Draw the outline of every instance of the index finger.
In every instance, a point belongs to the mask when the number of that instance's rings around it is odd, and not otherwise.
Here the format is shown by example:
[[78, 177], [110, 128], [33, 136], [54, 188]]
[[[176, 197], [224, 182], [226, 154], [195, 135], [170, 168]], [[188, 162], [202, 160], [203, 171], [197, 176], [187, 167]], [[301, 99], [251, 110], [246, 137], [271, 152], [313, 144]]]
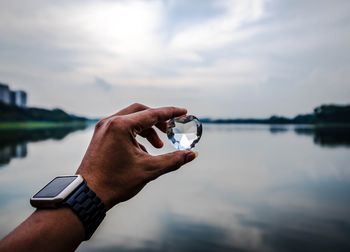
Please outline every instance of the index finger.
[[162, 107], [160, 108], [148, 109], [134, 113], [129, 115], [132, 120], [131, 121], [133, 125], [129, 125], [132, 127], [137, 128], [137, 131], [141, 131], [145, 129], [149, 128], [156, 124], [160, 122], [164, 122], [174, 117], [178, 117], [179, 116], [187, 114], [187, 110], [183, 108], [173, 107]]

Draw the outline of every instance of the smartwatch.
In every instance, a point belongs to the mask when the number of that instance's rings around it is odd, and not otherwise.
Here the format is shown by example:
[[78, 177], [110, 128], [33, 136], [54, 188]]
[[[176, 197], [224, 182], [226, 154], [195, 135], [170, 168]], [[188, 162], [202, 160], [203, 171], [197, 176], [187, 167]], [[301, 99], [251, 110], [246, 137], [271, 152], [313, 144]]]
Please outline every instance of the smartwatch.
[[83, 224], [85, 231], [85, 240], [89, 240], [106, 215], [106, 208], [101, 200], [88, 186], [86, 182], [81, 175], [74, 175], [72, 176], [59, 176], [55, 178], [45, 186], [30, 199], [30, 204], [34, 207], [41, 209], [56, 208], [67, 207], [71, 208]]

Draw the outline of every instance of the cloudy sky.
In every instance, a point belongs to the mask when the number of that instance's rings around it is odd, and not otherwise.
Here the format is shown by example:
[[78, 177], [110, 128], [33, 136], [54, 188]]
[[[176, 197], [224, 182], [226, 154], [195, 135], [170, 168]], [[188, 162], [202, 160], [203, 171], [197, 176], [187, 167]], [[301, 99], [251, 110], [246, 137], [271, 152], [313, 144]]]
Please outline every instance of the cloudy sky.
[[79, 114], [93, 116], [107, 115], [133, 102], [141, 102], [151, 106], [176, 105], [187, 107], [191, 113], [199, 116], [230, 117], [266, 116], [271, 114], [294, 115], [300, 112], [308, 112], [321, 103], [350, 103], [350, 0], [297, 0], [291, 1], [269, 0], [147, 0], [142, 1], [52, 0], [0, 0], [0, 82], [8, 83], [14, 88], [25, 89], [29, 94], [29, 102], [31, 106], [58, 107]]

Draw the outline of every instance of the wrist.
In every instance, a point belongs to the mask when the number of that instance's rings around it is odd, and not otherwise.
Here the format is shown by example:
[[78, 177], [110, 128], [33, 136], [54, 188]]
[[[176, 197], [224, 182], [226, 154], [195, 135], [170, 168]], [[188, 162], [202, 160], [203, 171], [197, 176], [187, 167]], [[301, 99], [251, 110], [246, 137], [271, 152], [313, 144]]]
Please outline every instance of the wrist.
[[88, 240], [93, 234], [103, 220], [106, 215], [106, 207], [97, 194], [87, 185], [87, 181], [80, 175], [67, 175], [65, 176], [58, 176], [56, 177], [34, 195], [30, 200], [31, 205], [39, 209], [45, 209], [52, 208], [56, 209], [61, 208], [69, 208], [74, 212], [84, 226], [85, 232], [85, 240]]
[[82, 172], [78, 172], [76, 173], [80, 175], [83, 177], [87, 184], [90, 189], [95, 192], [95, 193], [100, 199], [105, 206], [107, 211], [113, 207], [114, 206], [113, 201], [114, 203], [112, 191], [108, 189], [106, 185], [100, 180], [94, 176], [90, 176]]

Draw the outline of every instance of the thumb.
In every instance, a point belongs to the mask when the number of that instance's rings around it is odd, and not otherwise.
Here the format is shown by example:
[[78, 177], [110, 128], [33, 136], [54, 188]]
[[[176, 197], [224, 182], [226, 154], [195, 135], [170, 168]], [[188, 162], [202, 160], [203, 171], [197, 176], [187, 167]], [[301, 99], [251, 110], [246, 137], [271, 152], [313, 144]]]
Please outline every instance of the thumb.
[[153, 162], [154, 172], [155, 178], [152, 179], [154, 179], [164, 174], [178, 169], [183, 165], [189, 162], [190, 162], [196, 158], [198, 154], [196, 152], [190, 151], [176, 151], [174, 152], [165, 154], [153, 157], [152, 164]]

